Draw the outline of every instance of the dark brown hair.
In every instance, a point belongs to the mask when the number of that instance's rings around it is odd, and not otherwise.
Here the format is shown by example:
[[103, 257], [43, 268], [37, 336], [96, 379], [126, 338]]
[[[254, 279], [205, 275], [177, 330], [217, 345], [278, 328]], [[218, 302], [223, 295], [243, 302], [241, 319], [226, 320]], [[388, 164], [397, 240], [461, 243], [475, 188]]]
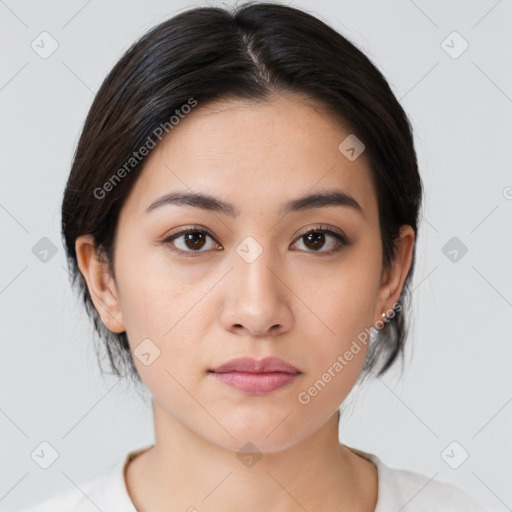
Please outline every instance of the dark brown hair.
[[[92, 234], [114, 278], [113, 257], [119, 213], [143, 166], [140, 149], [153, 140], [160, 127], [172, 124], [168, 121], [193, 99], [200, 107], [213, 100], [235, 98], [265, 101], [273, 92], [294, 93], [313, 100], [333, 117], [343, 122], [365, 145], [377, 194], [384, 267], [388, 267], [394, 259], [395, 244], [401, 224], [409, 224], [416, 233], [422, 191], [411, 127], [406, 115], [382, 74], [357, 47], [321, 20], [301, 10], [276, 3], [246, 3], [235, 8], [205, 7], [187, 10], [153, 28], [129, 48], [105, 79], [96, 96], [88, 114], [76, 150], [62, 205], [62, 232], [73, 287], [76, 283], [100, 341], [104, 343], [114, 375], [123, 375], [122, 367], [128, 368], [128, 374], [140, 383], [125, 332], [116, 334], [105, 328], [91, 300], [87, 286], [77, 264], [75, 241], [81, 235]], [[407, 330], [402, 306], [378, 333], [378, 340], [368, 353], [363, 373], [378, 368], [379, 375], [385, 372], [402, 352]], [[408, 305], [408, 284], [414, 268], [415, 247], [413, 260], [399, 301], [399, 305]]]

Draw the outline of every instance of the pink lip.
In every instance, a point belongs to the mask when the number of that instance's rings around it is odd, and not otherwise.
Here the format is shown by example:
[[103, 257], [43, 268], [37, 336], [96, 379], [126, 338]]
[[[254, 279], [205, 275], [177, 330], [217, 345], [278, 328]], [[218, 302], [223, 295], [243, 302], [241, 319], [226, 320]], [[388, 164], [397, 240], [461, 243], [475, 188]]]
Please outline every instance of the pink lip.
[[267, 357], [259, 361], [255, 359], [247, 357], [243, 357], [239, 358], [233, 359], [215, 368], [211, 371], [218, 373], [230, 372], [232, 371], [258, 373], [267, 372], [275, 372], [298, 373], [300, 372], [297, 368], [281, 359], [276, 357]]
[[214, 376], [226, 384], [246, 392], [254, 394], [264, 394], [280, 388], [290, 383], [302, 373], [292, 365], [278, 358], [272, 357], [268, 357], [258, 361], [251, 358], [238, 358], [227, 362], [210, 371]]

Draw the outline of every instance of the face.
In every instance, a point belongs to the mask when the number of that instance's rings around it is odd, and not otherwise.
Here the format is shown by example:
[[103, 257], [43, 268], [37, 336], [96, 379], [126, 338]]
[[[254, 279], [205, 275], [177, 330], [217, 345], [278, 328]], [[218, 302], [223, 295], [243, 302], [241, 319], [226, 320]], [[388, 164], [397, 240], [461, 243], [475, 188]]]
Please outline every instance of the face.
[[[237, 450], [249, 440], [262, 451], [277, 451], [291, 446], [319, 430], [333, 416], [356, 381], [365, 360], [367, 345], [353, 342], [398, 300], [412, 247], [411, 237], [403, 263], [384, 273], [376, 196], [365, 152], [353, 161], [337, 148], [350, 133], [302, 99], [291, 96], [278, 96], [264, 103], [226, 101], [198, 107], [184, 118], [149, 156], [120, 213], [114, 261], [116, 284], [94, 295], [93, 300], [118, 322], [116, 332], [126, 330], [139, 374], [161, 410], [197, 435], [225, 448]], [[248, 379], [211, 373], [212, 369], [235, 358], [248, 357], [258, 360], [275, 356], [294, 366], [300, 372]], [[216, 200], [204, 203], [156, 201], [171, 193], [208, 195]], [[291, 203], [311, 194], [339, 193], [332, 201]], [[265, 385], [283, 384], [272, 390]]]

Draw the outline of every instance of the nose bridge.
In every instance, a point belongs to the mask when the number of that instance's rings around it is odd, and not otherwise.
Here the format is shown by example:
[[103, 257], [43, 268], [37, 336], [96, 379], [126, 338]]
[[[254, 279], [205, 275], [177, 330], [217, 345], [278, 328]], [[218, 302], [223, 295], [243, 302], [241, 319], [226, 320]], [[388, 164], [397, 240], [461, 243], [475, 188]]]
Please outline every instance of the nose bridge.
[[262, 237], [258, 240], [254, 237], [248, 236], [237, 246], [233, 255], [233, 269], [230, 284], [229, 299], [224, 305], [224, 315], [225, 327], [229, 329], [234, 326], [246, 328], [253, 335], [266, 335], [273, 334], [276, 326], [282, 328], [290, 325], [291, 315], [284, 295], [286, 288], [281, 282], [279, 275], [281, 266], [277, 252], [270, 245], [270, 237]]
[[273, 249], [269, 244], [269, 238], [256, 240], [253, 236], [248, 236], [236, 247], [235, 268], [235, 276], [238, 290], [248, 298], [251, 298], [257, 301], [271, 302], [276, 299], [274, 297], [279, 291], [278, 281], [275, 275], [276, 271], [270, 271], [275, 267], [279, 267], [278, 259]]

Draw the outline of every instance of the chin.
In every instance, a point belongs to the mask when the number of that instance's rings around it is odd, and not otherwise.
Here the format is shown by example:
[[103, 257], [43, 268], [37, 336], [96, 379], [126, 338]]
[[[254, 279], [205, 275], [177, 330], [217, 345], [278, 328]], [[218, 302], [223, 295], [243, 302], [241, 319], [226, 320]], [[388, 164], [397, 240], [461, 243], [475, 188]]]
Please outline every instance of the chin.
[[210, 441], [227, 450], [235, 452], [238, 454], [247, 453], [277, 453], [288, 449], [294, 446], [300, 440], [294, 437], [282, 435], [275, 435], [267, 436], [261, 432], [254, 432], [254, 430], [237, 433], [233, 433], [233, 438], [226, 439], [226, 438], [216, 440], [212, 439]]
[[232, 451], [253, 451], [253, 444], [259, 452], [272, 453], [283, 451], [295, 445], [309, 434], [306, 426], [298, 424], [298, 418], [292, 408], [285, 414], [281, 411], [277, 414], [266, 414], [261, 411], [252, 414], [248, 412], [244, 415], [237, 414], [236, 420], [222, 422], [232, 436], [214, 436], [218, 439], [212, 441]]

